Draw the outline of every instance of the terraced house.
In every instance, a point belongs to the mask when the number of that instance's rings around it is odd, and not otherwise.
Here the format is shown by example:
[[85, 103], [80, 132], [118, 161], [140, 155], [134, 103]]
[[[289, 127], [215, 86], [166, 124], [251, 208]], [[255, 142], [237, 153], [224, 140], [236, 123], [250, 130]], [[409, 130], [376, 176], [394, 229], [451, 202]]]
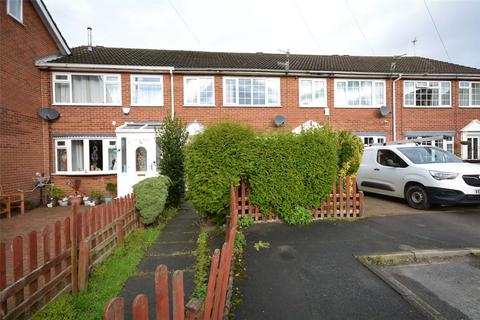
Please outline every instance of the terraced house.
[[[42, 99], [42, 108], [53, 108], [59, 112], [60, 118], [48, 122], [48, 150], [37, 158], [48, 163], [48, 173], [60, 187], [73, 177], [80, 177], [84, 188], [103, 188], [106, 182], [118, 181], [120, 195], [127, 193], [136, 181], [155, 174], [159, 155], [155, 142], [155, 129], [165, 116], [173, 114], [186, 122], [190, 133], [194, 135], [213, 122], [227, 119], [247, 123], [260, 130], [292, 130], [327, 125], [355, 132], [366, 144], [418, 137], [442, 136], [434, 144], [473, 162], [480, 158], [480, 69], [419, 57], [311, 55], [289, 54], [209, 52], [116, 48], [97, 46], [81, 46], [53, 56], [38, 56], [35, 65], [41, 72], [41, 84], [38, 89]], [[30, 110], [33, 117], [37, 110]]]

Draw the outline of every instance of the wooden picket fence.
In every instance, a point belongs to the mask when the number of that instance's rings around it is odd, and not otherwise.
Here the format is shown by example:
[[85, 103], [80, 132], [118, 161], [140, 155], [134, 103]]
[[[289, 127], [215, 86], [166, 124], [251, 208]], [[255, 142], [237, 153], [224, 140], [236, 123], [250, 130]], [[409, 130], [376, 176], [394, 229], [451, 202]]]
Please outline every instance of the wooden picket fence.
[[75, 292], [85, 289], [89, 271], [111, 254], [114, 248], [123, 244], [123, 238], [139, 226], [138, 217], [135, 210], [135, 204], [133, 195], [116, 199], [111, 203], [86, 209], [80, 213], [77, 206], [72, 206], [71, 216], [46, 226], [39, 235], [35, 230], [29, 233], [25, 243], [23, 236], [19, 235], [8, 243], [0, 242], [0, 320], [23, 318], [30, 318], [34, 312], [65, 292]]
[[[364, 216], [364, 196], [362, 191], [357, 191], [356, 182], [356, 178], [348, 176], [345, 178], [341, 176], [332, 184], [332, 193], [328, 195], [326, 201], [320, 204], [320, 207], [311, 209], [311, 212], [314, 219], [331, 218], [356, 218]], [[259, 222], [276, 221], [280, 219], [276, 214], [271, 212], [267, 213], [262, 213], [259, 208], [253, 205], [250, 200], [251, 196], [251, 190], [248, 184], [242, 179], [239, 187], [235, 195], [235, 201], [237, 204], [237, 215], [241, 218], [247, 215], [251, 216], [255, 222]]]
[[[218, 320], [223, 319], [226, 311], [227, 299], [229, 295], [230, 283], [232, 269], [233, 251], [238, 219], [235, 197], [238, 188], [231, 187], [230, 217], [227, 222], [225, 241], [221, 249], [216, 249], [211, 258], [211, 263], [206, 296], [203, 302], [196, 299], [191, 299], [185, 306], [184, 301], [185, 295], [183, 281], [183, 272], [178, 270], [173, 272], [171, 281], [172, 295], [172, 312], [170, 312], [169, 301], [168, 268], [164, 265], [158, 266], [155, 272], [155, 277], [154, 281], [155, 289], [155, 295], [154, 299], [155, 307], [155, 314], [153, 318], [160, 320], [167, 320], [171, 319], [176, 320], [200, 320]], [[105, 305], [104, 314], [104, 320], [115, 320], [127, 318], [125, 314], [125, 303], [123, 297], [117, 297], [112, 299]], [[148, 300], [147, 296], [143, 294], [138, 294], [132, 303], [132, 320], [145, 320], [149, 319], [148, 308]]]

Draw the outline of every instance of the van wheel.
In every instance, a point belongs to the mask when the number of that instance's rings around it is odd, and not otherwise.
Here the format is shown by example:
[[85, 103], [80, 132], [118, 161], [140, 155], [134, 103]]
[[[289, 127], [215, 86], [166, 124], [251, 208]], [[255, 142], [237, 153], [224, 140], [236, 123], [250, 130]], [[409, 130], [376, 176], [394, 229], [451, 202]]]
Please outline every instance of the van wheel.
[[420, 185], [412, 185], [407, 188], [405, 195], [406, 201], [408, 202], [409, 206], [413, 208], [423, 210], [428, 209], [432, 206], [431, 205], [429, 201], [427, 193], [424, 187]]

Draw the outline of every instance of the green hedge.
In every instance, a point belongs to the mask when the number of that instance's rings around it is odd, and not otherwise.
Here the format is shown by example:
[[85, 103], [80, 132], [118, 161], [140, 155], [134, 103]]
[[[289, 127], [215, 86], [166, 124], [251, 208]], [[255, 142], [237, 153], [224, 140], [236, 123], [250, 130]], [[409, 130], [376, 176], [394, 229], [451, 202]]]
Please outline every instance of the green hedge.
[[157, 177], [147, 178], [139, 182], [132, 187], [135, 194], [136, 206], [139, 211], [142, 218], [142, 223], [147, 224], [151, 224], [155, 222], [162, 212], [164, 212], [166, 200], [168, 195], [168, 189], [172, 181], [166, 176], [159, 176]]
[[186, 173], [190, 199], [198, 211], [222, 219], [229, 208], [229, 192], [230, 184], [237, 185], [242, 177], [246, 178], [252, 189], [252, 203], [257, 206], [265, 213], [271, 211], [279, 214], [281, 218], [291, 223], [307, 223], [303, 216], [305, 211], [299, 208], [317, 208], [331, 191], [331, 186], [341, 167], [345, 172], [355, 170], [359, 139], [354, 140], [350, 133], [339, 133], [328, 127], [310, 130], [297, 134], [289, 132], [255, 134], [250, 127], [231, 123], [219, 123], [209, 127], [186, 146]]
[[348, 131], [340, 131], [338, 134], [339, 160], [338, 164], [339, 172], [342, 176], [352, 175], [356, 173], [360, 165], [361, 159], [363, 153], [364, 147], [362, 140], [360, 138]]
[[223, 124], [209, 126], [204, 132], [196, 137], [185, 147], [185, 169], [187, 181], [189, 199], [198, 211], [213, 216], [224, 216], [229, 204], [229, 192], [230, 184], [239, 184], [239, 177], [245, 176], [252, 164], [253, 158], [251, 152], [252, 143], [255, 134], [251, 128], [232, 123], [221, 123]]

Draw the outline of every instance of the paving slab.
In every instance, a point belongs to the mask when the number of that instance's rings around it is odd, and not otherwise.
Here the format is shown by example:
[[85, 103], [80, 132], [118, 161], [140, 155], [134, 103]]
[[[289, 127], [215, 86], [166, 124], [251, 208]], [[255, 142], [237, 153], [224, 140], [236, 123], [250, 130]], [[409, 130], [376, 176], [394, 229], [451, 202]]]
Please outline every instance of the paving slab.
[[193, 281], [193, 271], [195, 264], [195, 259], [193, 252], [196, 248], [196, 241], [199, 231], [199, 216], [188, 202], [183, 203], [177, 215], [171, 220], [167, 224], [157, 240], [147, 251], [136, 269], [136, 274], [128, 279], [122, 291], [119, 295], [125, 298], [126, 310], [125, 319], [131, 319], [131, 304], [136, 296], [141, 293], [146, 294], [149, 300], [149, 319], [155, 319], [154, 288], [154, 273], [158, 265], [165, 264], [168, 268], [170, 276], [169, 283], [171, 287], [171, 276], [174, 270], [184, 270], [185, 303], [187, 302], [194, 288]]
[[392, 276], [399, 281], [421, 299], [427, 303], [436, 310], [446, 319], [480, 319], [480, 257], [465, 256], [446, 259], [434, 260], [427, 263], [414, 263], [380, 267], [383, 271]]

